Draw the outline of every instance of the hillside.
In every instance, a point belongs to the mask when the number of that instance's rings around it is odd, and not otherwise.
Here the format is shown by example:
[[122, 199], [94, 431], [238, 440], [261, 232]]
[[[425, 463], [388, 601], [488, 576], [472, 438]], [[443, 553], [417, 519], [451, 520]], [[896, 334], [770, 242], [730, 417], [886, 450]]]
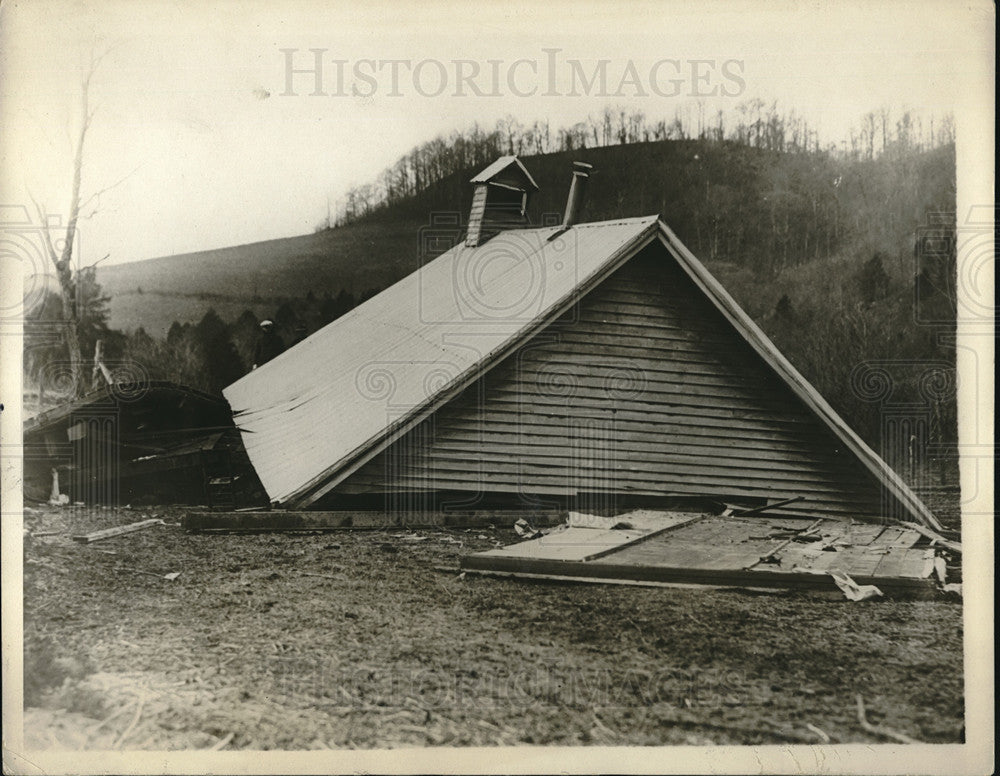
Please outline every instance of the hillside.
[[[817, 152], [779, 153], [726, 141], [662, 140], [521, 157], [541, 187], [528, 212], [534, 223], [562, 214], [573, 159], [591, 162], [597, 171], [589, 186], [584, 219], [593, 220], [658, 213], [706, 264], [726, 275], [727, 265], [772, 275], [789, 267], [855, 250], [860, 264], [878, 250], [908, 266], [913, 233], [929, 208], [945, 209], [954, 187], [953, 147], [910, 153], [904, 166], [884, 157], [872, 160], [845, 161]], [[435, 213], [464, 213], [472, 197], [468, 180], [478, 169], [473, 168], [445, 177], [415, 195], [378, 208], [348, 224], [314, 234], [99, 268], [98, 280], [111, 297], [109, 326], [129, 332], [140, 326], [155, 336], [163, 336], [173, 321], [196, 322], [210, 307], [231, 322], [246, 308], [259, 316], [270, 315], [283, 300], [346, 290], [356, 295], [383, 288], [417, 268], [421, 260], [444, 250], [459, 231], [429, 227]]]
[[373, 287], [382, 288], [414, 270], [417, 266], [416, 235], [419, 223], [378, 224], [356, 224], [318, 233], [99, 268], [98, 280], [110, 298], [110, 328], [131, 331], [140, 326], [154, 336], [164, 336], [173, 321], [196, 323], [210, 307], [215, 309], [223, 319], [234, 321], [244, 309], [251, 309], [259, 316], [271, 315], [281, 300], [330, 291], [335, 295], [340, 288], [358, 294]]

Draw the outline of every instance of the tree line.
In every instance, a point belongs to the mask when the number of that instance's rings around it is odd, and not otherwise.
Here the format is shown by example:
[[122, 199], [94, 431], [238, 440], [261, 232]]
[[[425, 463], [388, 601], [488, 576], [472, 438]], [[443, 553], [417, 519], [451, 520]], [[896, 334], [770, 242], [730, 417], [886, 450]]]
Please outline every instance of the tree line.
[[[852, 369], [859, 364], [889, 361], [916, 365], [914, 374], [894, 377], [894, 403], [925, 404], [923, 365], [954, 364], [955, 274], [955, 152], [951, 122], [921, 123], [907, 113], [895, 120], [886, 112], [872, 112], [843, 149], [816, 149], [816, 135], [807, 125], [777, 114], [771, 106], [749, 106], [746, 121], [727, 124], [719, 117], [691, 137], [683, 119], [678, 127], [652, 128], [653, 136], [678, 134], [673, 140], [644, 142], [649, 127], [638, 117], [606, 112], [598, 124], [581, 122], [572, 141], [590, 143], [582, 150], [562, 150], [534, 156], [527, 164], [542, 188], [533, 199], [533, 216], [563, 209], [570, 160], [581, 158], [594, 163], [597, 173], [588, 192], [586, 219], [595, 221], [658, 212], [804, 374], [870, 444], [878, 448], [882, 406], [858, 394], [851, 382]], [[77, 272], [63, 294], [51, 294], [26, 320], [25, 368], [36, 383], [45, 364], [66, 356], [64, 309], [68, 298], [81, 351], [89, 358], [98, 338], [104, 341], [105, 357], [143, 365], [149, 375], [217, 392], [251, 368], [259, 321], [250, 309], [229, 322], [209, 310], [198, 323], [175, 323], [164, 339], [139, 331], [126, 335], [107, 329], [106, 301], [90, 271]], [[395, 177], [394, 202], [357, 219], [371, 224], [371, 244], [364, 250], [367, 262], [398, 259], [378, 236], [381, 221], [425, 223], [428, 212], [466, 209], [469, 201], [468, 174], [504, 153], [565, 146], [567, 137], [539, 123], [524, 131], [511, 121], [488, 133], [478, 129], [450, 149], [441, 137], [416, 149], [417, 163], [401, 159]], [[381, 288], [356, 297], [343, 291], [276, 302], [271, 317], [287, 345], [301, 325], [311, 334]], [[956, 437], [954, 394], [946, 392], [931, 401], [935, 442], [953, 443]], [[941, 243], [945, 249], [925, 250], [929, 242]], [[915, 324], [918, 314], [935, 324]]]
[[[114, 373], [117, 367], [124, 365], [121, 375], [142, 375], [143, 379], [171, 381], [217, 394], [251, 369], [262, 320], [248, 308], [233, 321], [226, 321], [210, 308], [197, 323], [174, 321], [165, 337], [155, 337], [140, 327], [129, 333], [108, 328], [108, 298], [90, 274], [80, 302], [75, 330], [79, 339], [84, 364], [90, 367], [99, 341], [102, 362]], [[38, 405], [59, 403], [87, 390], [100, 387], [107, 379], [98, 369], [85, 375], [78, 385], [70, 381], [64, 334], [59, 321], [60, 295], [50, 291], [25, 317], [24, 369], [27, 382], [39, 392]], [[286, 347], [327, 325], [375, 294], [377, 290], [371, 289], [356, 296], [349, 291], [327, 292], [318, 297], [311, 292], [304, 298], [286, 300], [277, 306], [270, 318]]]
[[732, 143], [745, 147], [781, 153], [816, 153], [842, 160], [871, 161], [883, 155], [925, 151], [955, 143], [954, 121], [950, 115], [938, 118], [904, 110], [898, 116], [886, 107], [866, 113], [841, 141], [822, 144], [818, 132], [804, 117], [779, 111], [777, 103], [754, 99], [740, 104], [731, 115], [720, 110], [708, 116], [703, 103], [679, 107], [672, 118], [651, 118], [639, 109], [608, 106], [600, 113], [566, 127], [553, 128], [547, 118], [524, 124], [512, 114], [498, 120], [491, 129], [477, 123], [418, 145], [381, 172], [373, 181], [350, 189], [328, 221], [319, 224], [318, 229], [348, 224], [417, 195], [432, 185], [473, 168], [484, 167], [502, 155], [537, 155], [611, 146], [673, 140], [695, 140]]

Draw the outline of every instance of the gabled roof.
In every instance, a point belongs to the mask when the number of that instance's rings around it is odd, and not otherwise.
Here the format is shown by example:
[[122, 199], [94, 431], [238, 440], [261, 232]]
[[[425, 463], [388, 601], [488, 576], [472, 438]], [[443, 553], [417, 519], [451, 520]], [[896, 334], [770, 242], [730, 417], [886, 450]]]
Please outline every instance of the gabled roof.
[[918, 522], [939, 528], [932, 514], [887, 464], [859, 438], [779, 351], [697, 259], [656, 216], [572, 226], [504, 231], [480, 247], [457, 246], [224, 390], [249, 455], [272, 501], [305, 505], [315, 501], [539, 332], [646, 246], [657, 240], [747, 343]]
[[717, 280], [666, 225], [659, 222], [660, 238], [680, 266], [748, 343], [793, 391], [825, 424], [884, 486], [919, 522], [939, 529], [942, 527], [930, 511], [888, 464], [860, 438], [819, 393], [778, 349]]
[[532, 188], [537, 191], [539, 187], [524, 165], [520, 161], [516, 155], [508, 155], [499, 158], [471, 179], [470, 183], [486, 183], [498, 175], [512, 165], [516, 166], [524, 176]]
[[552, 321], [638, 249], [656, 239], [658, 218], [647, 217], [578, 225], [550, 241], [563, 227], [503, 231], [481, 247], [457, 246], [226, 388], [224, 394], [229, 402], [249, 456], [272, 502], [311, 503], [419, 420], [427, 416], [534, 333]]

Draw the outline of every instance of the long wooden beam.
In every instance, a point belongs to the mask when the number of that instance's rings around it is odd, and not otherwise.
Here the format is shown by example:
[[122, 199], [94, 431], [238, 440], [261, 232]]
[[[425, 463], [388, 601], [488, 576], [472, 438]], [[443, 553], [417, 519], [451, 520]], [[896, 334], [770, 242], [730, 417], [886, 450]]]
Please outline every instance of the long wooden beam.
[[[782, 588], [810, 591], [837, 591], [835, 584], [828, 574], [763, 570], [710, 569], [534, 559], [493, 556], [479, 554], [461, 558], [461, 570], [471, 573], [503, 573], [514, 577], [537, 578], [548, 578], [554, 581], [585, 578], [595, 581], [615, 580], [622, 584], [627, 580], [639, 583], [657, 582], [729, 587]], [[876, 585], [887, 596], [922, 597], [935, 595], [936, 585], [933, 578], [878, 577], [858, 576], [852, 578], [860, 585]]]
[[555, 510], [530, 511], [516, 510], [495, 510], [443, 512], [325, 511], [296, 511], [272, 510], [257, 512], [189, 512], [182, 518], [182, 527], [190, 531], [251, 532], [323, 531], [352, 529], [371, 530], [410, 528], [432, 528], [436, 527], [465, 528], [511, 527], [521, 518], [538, 527], [547, 527], [562, 524], [567, 518], [568, 512]]

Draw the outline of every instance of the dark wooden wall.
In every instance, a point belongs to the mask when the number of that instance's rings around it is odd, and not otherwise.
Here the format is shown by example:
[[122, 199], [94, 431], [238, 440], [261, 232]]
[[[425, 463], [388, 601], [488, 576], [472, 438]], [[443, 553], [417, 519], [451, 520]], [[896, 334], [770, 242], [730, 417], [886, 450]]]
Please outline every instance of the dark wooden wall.
[[626, 264], [574, 308], [458, 397], [338, 486], [339, 494], [403, 493], [437, 491], [579, 497], [595, 511], [612, 509], [632, 497], [710, 497], [716, 499], [783, 499], [802, 495], [805, 500], [784, 511], [873, 518], [882, 513], [880, 485], [765, 365], [677, 267], [657, 242]]

